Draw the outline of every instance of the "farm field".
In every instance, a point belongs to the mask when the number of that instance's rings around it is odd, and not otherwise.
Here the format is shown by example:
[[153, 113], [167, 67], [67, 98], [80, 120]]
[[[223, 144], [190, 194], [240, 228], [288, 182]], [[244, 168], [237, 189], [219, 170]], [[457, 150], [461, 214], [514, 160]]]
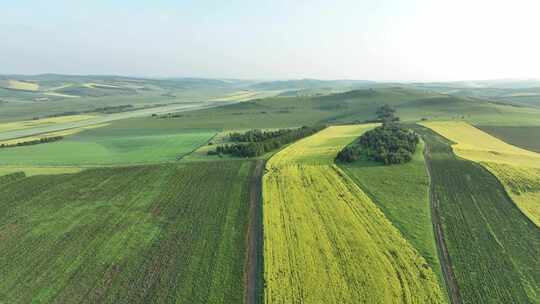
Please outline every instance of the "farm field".
[[399, 303], [403, 302], [430, 303], [445, 303], [444, 295], [433, 272], [427, 262], [403, 237], [371, 200], [344, 172], [332, 163], [336, 152], [362, 133], [374, 126], [332, 126], [316, 134], [301, 140], [285, 148], [269, 160], [263, 180], [264, 264], [265, 294], [265, 303]]
[[540, 273], [536, 270], [540, 268], [540, 229], [525, 217], [510, 199], [500, 182], [481, 165], [454, 156], [450, 142], [432, 131], [424, 128], [418, 128], [429, 148], [428, 161], [430, 165], [434, 193], [433, 198], [437, 204], [446, 244], [451, 260], [453, 273], [458, 285], [458, 290], [463, 303], [538, 303], [540, 299]]
[[402, 234], [422, 255], [438, 276], [440, 284], [444, 286], [432, 225], [429, 197], [429, 179], [423, 154], [424, 143], [420, 142], [411, 162], [403, 164], [389, 166], [380, 164], [369, 160], [359, 160], [353, 163], [339, 163], [339, 167], [345, 171], [383, 212], [399, 230]]
[[442, 122], [432, 122], [423, 124], [456, 143], [451, 147], [458, 156], [480, 163], [501, 181], [516, 204], [530, 219], [540, 227], [540, 201], [538, 200], [539, 190], [536, 185], [540, 182], [540, 177], [537, 173], [540, 169], [540, 154], [523, 149], [506, 143], [470, 125], [464, 123]]
[[459, 156], [463, 158], [478, 162], [492, 162], [519, 166], [540, 168], [540, 154], [529, 151], [506, 143], [464, 122], [423, 122], [422, 125], [431, 129], [446, 138], [455, 143], [452, 146], [453, 151]]
[[21, 121], [8, 123], [4, 123], [0, 124], [0, 132], [19, 130], [45, 126], [63, 123], [75, 122], [80, 121], [86, 120], [95, 117], [95, 115], [69, 115], [65, 116], [46, 118], [35, 120]]
[[119, 122], [104, 127], [85, 130], [81, 132], [51, 143], [0, 149], [0, 165], [33, 166], [62, 166], [71, 165], [75, 166], [153, 163], [167, 161], [174, 161], [203, 145], [217, 133], [213, 130], [207, 129], [200, 130], [196, 129], [187, 130], [156, 124], [136, 125]]
[[534, 168], [520, 167], [502, 164], [492, 163], [483, 163], [484, 166], [499, 179], [504, 186], [508, 194], [524, 214], [528, 217], [540, 228], [540, 169]]
[[26, 177], [20, 175], [0, 177], [0, 259], [0, 303], [243, 303], [247, 224], [248, 220], [248, 185], [253, 165], [250, 161], [201, 163], [184, 165], [160, 165], [114, 168], [89, 169], [77, 174], [49, 175]]
[[508, 143], [522, 148], [528, 150], [540, 153], [540, 127], [530, 126], [489, 126], [479, 125], [478, 128], [487, 133], [499, 139]]

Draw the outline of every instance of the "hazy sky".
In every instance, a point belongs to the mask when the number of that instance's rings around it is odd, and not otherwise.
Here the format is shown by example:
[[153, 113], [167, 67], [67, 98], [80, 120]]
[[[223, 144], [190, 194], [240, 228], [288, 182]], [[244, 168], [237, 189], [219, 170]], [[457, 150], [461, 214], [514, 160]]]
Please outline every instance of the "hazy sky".
[[298, 78], [396, 80], [452, 80], [508, 78], [540, 78], [540, 0], [534, 0], [285, 0], [233, 0], [225, 1], [195, 0], [128, 0], [124, 1], [86, 0], [28, 0], [22, 1], [6, 0], [0, 11], [0, 73], [25, 73], [116, 74], [140, 76], [185, 76], [227, 78]]

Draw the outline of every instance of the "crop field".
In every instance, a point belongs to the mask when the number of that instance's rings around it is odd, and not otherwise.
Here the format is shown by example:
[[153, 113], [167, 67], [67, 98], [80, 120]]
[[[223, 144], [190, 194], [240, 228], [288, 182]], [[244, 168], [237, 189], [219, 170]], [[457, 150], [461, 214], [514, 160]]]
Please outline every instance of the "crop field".
[[473, 162], [456, 157], [452, 152], [451, 143], [435, 133], [425, 128], [419, 128], [429, 148], [428, 161], [431, 165], [431, 174], [434, 192], [433, 196], [439, 208], [445, 240], [452, 264], [453, 273], [457, 281], [463, 303], [538, 303], [540, 299], [540, 258], [540, 229], [525, 217], [507, 195], [505, 190], [498, 180], [483, 167]]
[[[538, 191], [536, 184], [540, 183], [540, 177], [537, 173], [540, 169], [540, 154], [520, 148], [506, 143], [486, 133], [467, 124], [461, 123], [449, 123], [445, 122], [424, 124], [448, 139], [457, 143], [451, 146], [458, 156], [480, 163], [499, 179], [506, 189], [516, 205], [535, 223], [540, 226], [540, 203]], [[515, 188], [521, 183], [521, 187]]]
[[247, 225], [248, 221], [248, 185], [253, 163], [240, 161], [203, 163], [184, 165], [162, 165], [92, 169], [76, 174], [25, 177], [20, 175], [0, 177], [0, 275], [0, 303], [242, 303], [244, 295], [244, 280]]
[[389, 166], [366, 160], [359, 160], [353, 163], [340, 163], [339, 167], [343, 169], [360, 187], [384, 213], [399, 230], [406, 239], [419, 251], [439, 277], [440, 284], [444, 284], [441, 274], [441, 267], [439, 262], [431, 218], [429, 195], [429, 178], [426, 171], [426, 166], [423, 155], [424, 143], [420, 142], [411, 162]]
[[0, 80], [0, 86], [9, 89], [13, 90], [32, 91], [38, 91], [39, 89], [39, 84], [31, 82], [20, 81], [16, 80]]
[[0, 132], [19, 130], [50, 125], [61, 123], [75, 122], [90, 119], [96, 116], [90, 115], [68, 115], [70, 116], [65, 116], [46, 118], [35, 120], [22, 121], [7, 123], [0, 124]]
[[370, 199], [345, 173], [332, 163], [334, 156], [329, 151], [338, 151], [371, 126], [343, 126], [329, 128], [289, 146], [270, 159], [263, 180], [264, 255], [265, 303], [444, 303], [445, 299], [435, 275], [426, 261], [402, 236]]
[[76, 134], [86, 130], [103, 127], [109, 124], [98, 124], [89, 126], [70, 129], [54, 132], [36, 135], [25, 137], [8, 140], [0, 141], [0, 145], [4, 144], [7, 145], [15, 145], [18, 143], [22, 143], [30, 141], [37, 140], [44, 138], [47, 138], [60, 136], [64, 137]]
[[479, 129], [512, 145], [520, 147], [524, 149], [540, 153], [540, 127], [536, 126], [478, 126]]
[[213, 130], [202, 130], [194, 129], [190, 130], [178, 129], [172, 127], [155, 125], [150, 127], [131, 125], [124, 127], [122, 122], [99, 128], [89, 129], [55, 142], [28, 146], [6, 148], [0, 150], [0, 165], [35, 166], [100, 165], [154, 163], [165, 161], [174, 161], [203, 145], [217, 133]]
[[286, 148], [281, 151], [272, 158], [271, 164], [276, 165], [290, 163], [317, 164], [333, 164], [335, 156], [342, 148], [350, 143], [363, 133], [377, 126], [377, 124], [361, 124], [357, 125], [335, 126], [328, 127], [317, 133], [316, 136], [312, 136], [302, 139], [299, 143]]
[[424, 122], [422, 125], [431, 129], [446, 138], [455, 143], [452, 146], [454, 152], [460, 157], [477, 162], [490, 162], [514, 165], [519, 166], [540, 168], [540, 154], [523, 149], [506, 143], [464, 122]]
[[499, 179], [512, 199], [525, 215], [531, 219], [540, 228], [540, 169], [536, 168], [517, 167], [509, 165], [493, 163], [483, 163], [483, 165]]

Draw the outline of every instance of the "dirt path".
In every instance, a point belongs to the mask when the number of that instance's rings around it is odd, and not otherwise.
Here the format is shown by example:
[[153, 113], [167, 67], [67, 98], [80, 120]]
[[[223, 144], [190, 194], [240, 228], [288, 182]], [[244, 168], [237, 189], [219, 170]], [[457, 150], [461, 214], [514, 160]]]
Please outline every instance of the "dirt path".
[[265, 167], [266, 160], [256, 160], [255, 167], [250, 183], [250, 211], [248, 232], [247, 261], [245, 300], [245, 304], [253, 304], [260, 303], [261, 297], [262, 281], [259, 275], [262, 271], [262, 242], [263, 238], [262, 225], [262, 177]]
[[451, 304], [462, 304], [462, 301], [458, 286], [454, 276], [453, 269], [447, 247], [445, 242], [442, 225], [439, 212], [439, 202], [434, 193], [434, 184], [431, 175], [431, 158], [428, 144], [426, 142], [424, 154], [426, 162], [427, 171], [430, 182], [429, 195], [430, 199], [432, 223], [435, 235], [439, 258], [446, 286]]

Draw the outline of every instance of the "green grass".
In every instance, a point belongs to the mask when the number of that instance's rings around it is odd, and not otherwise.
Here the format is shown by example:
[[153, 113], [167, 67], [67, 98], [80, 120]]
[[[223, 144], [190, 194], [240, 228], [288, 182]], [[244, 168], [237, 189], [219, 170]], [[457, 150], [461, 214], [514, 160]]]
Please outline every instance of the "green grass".
[[481, 166], [472, 162], [460, 159], [454, 156], [447, 140], [424, 128], [418, 128], [430, 150], [429, 160], [432, 166], [432, 180], [435, 189], [434, 196], [439, 203], [444, 235], [461, 295], [464, 303], [539, 303], [540, 299], [540, 245], [540, 230], [524, 216], [509, 198], [497, 179]]
[[353, 163], [340, 163], [339, 165], [362, 189], [384, 213], [403, 235], [423, 256], [438, 276], [440, 284], [444, 286], [442, 275], [437, 252], [431, 219], [431, 214], [429, 198], [429, 180], [423, 155], [424, 145], [422, 141], [418, 146], [413, 158], [409, 163], [389, 166], [367, 160], [359, 160]]
[[245, 258], [248, 215], [248, 181], [252, 166], [252, 162], [213, 162], [184, 165], [168, 165], [91, 169], [79, 173], [49, 176], [44, 175], [12, 179], [8, 182], [0, 178], [0, 286], [0, 303], [239, 303], [243, 303]]
[[131, 164], [152, 163], [175, 160], [205, 144], [217, 132], [207, 129], [202, 130], [196, 129], [182, 129], [172, 126], [156, 124], [142, 124], [138, 125], [123, 121], [105, 127], [89, 130], [67, 137], [62, 140], [50, 143], [35, 145], [0, 149], [0, 165], [34, 166], [97, 165]]
[[476, 127], [491, 135], [500, 139], [508, 143], [528, 150], [533, 151], [540, 153], [540, 127], [536, 126], [504, 126], [484, 125], [476, 126]]

